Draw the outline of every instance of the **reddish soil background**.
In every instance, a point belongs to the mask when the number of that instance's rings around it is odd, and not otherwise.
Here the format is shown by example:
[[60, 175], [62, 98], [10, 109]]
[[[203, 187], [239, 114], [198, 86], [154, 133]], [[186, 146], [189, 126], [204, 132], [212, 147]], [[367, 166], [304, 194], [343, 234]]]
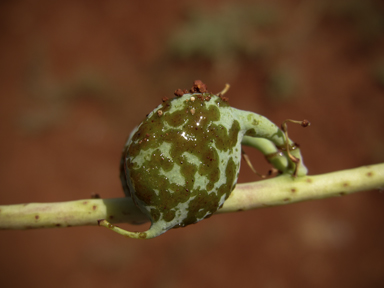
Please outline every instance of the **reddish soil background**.
[[[176, 88], [189, 88], [195, 79], [203, 80], [211, 91], [220, 91], [228, 81], [232, 86], [227, 95], [234, 107], [257, 112], [280, 124], [286, 118], [309, 119], [312, 123], [310, 128], [290, 127], [290, 137], [301, 144], [305, 161], [311, 175], [384, 162], [384, 71], [384, 9], [381, 1], [335, 1], [340, 7], [333, 7], [330, 1], [199, 1], [66, 1], [62, 3], [47, 1], [1, 1], [0, 9], [0, 205], [34, 202], [55, 202], [89, 198], [93, 192], [104, 198], [122, 197], [118, 167], [122, 147], [131, 129], [166, 96], [170, 97]], [[146, 241], [128, 240], [101, 227], [84, 227], [27, 231], [0, 231], [0, 287], [168, 287], [384, 287], [384, 193], [377, 190], [343, 197], [217, 216], [186, 228], [173, 230], [155, 239]], [[208, 57], [197, 53], [181, 58], [174, 51], [183, 40], [171, 45], [169, 40], [189, 23], [196, 26], [189, 16], [219, 17], [223, 7], [242, 7], [242, 11], [255, 9], [255, 3], [260, 6], [273, 4], [279, 20], [278, 25], [263, 28], [262, 33], [249, 29], [245, 37], [236, 38], [236, 47], [223, 43]], [[269, 167], [257, 151], [245, 149], [259, 171], [267, 171]], [[259, 180], [244, 164], [239, 183]], [[271, 83], [282, 67], [288, 72], [283, 80]], [[255, 57], [252, 52], [262, 39], [266, 49]], [[241, 17], [237, 22], [251, 28]], [[184, 35], [196, 42], [200, 37]]]

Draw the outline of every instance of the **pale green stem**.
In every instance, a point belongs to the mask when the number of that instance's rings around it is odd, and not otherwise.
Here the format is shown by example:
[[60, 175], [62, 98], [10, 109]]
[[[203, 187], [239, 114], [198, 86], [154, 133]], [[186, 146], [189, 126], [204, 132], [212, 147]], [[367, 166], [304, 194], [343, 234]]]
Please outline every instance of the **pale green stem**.
[[289, 175], [283, 175], [275, 178], [249, 183], [239, 184], [222, 207], [217, 213], [221, 213], [248, 210], [263, 207], [275, 206], [280, 205], [308, 200], [313, 200], [345, 195], [357, 192], [367, 191], [375, 189], [379, 190], [384, 189], [384, 163], [378, 164], [324, 174], [312, 176], [303, 176], [294, 178]]
[[[313, 176], [303, 176], [295, 178], [288, 175], [283, 175], [275, 178], [249, 183], [239, 184], [221, 209], [216, 213], [223, 213], [248, 210], [263, 207], [274, 206], [302, 201], [319, 199], [375, 189], [384, 189], [384, 163]], [[54, 203], [35, 203], [0, 206], [0, 229], [22, 229], [45, 228], [79, 226], [90, 225], [98, 225], [98, 220], [106, 219], [111, 223], [127, 223], [138, 224], [149, 220], [137, 209], [130, 198], [117, 198], [115, 199], [91, 199]]]

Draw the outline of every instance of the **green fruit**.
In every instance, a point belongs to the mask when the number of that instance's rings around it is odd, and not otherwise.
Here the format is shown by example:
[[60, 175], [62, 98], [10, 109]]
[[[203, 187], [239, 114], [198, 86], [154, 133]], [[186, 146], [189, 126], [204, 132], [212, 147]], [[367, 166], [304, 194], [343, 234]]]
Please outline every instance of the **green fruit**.
[[[230, 107], [225, 97], [208, 92], [202, 81], [195, 81], [190, 93], [184, 93], [180, 89], [175, 92], [177, 96], [172, 99], [163, 99], [163, 103], [151, 112], [146, 118], [131, 134], [124, 148], [121, 164], [121, 178], [126, 196], [131, 197], [140, 210], [148, 216], [153, 224], [146, 232], [129, 232], [112, 225], [102, 225], [131, 238], [153, 238], [172, 228], [181, 227], [201, 221], [216, 212], [223, 204], [235, 187], [239, 173], [241, 157], [241, 145], [244, 138], [259, 137], [267, 139], [267, 146], [275, 152], [277, 148], [285, 146], [284, 135], [278, 127], [262, 116]], [[285, 163], [280, 161], [280, 171], [290, 173], [295, 169], [284, 156]], [[263, 150], [256, 144], [245, 143]], [[302, 166], [301, 174], [306, 173], [306, 168]], [[277, 154], [271, 158], [281, 156]]]

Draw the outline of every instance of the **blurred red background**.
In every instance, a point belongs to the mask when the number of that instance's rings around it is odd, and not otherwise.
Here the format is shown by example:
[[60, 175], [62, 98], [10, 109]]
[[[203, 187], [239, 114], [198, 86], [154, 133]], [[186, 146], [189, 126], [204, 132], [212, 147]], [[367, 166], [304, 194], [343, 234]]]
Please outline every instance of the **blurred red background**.
[[[300, 143], [310, 175], [384, 162], [384, 2], [359, 0], [343, 1], [320, 0], [314, 1], [146, 1], [1, 1], [0, 6], [0, 205], [34, 202], [55, 202], [89, 198], [93, 192], [104, 198], [121, 197], [123, 193], [118, 176], [120, 154], [128, 133], [166, 96], [171, 97], [177, 88], [189, 88], [193, 80], [202, 79], [211, 91], [219, 92], [227, 82], [232, 86], [227, 95], [232, 106], [262, 114], [279, 125], [284, 119], [310, 119], [311, 128], [290, 127], [290, 137]], [[0, 231], [0, 287], [274, 287], [384, 287], [384, 193], [377, 190], [343, 197], [217, 216], [183, 229], [172, 230], [156, 239], [144, 241], [126, 239], [99, 226], [27, 231]], [[255, 167], [262, 173], [270, 168], [257, 151], [245, 148]], [[260, 180], [244, 164], [239, 183]]]

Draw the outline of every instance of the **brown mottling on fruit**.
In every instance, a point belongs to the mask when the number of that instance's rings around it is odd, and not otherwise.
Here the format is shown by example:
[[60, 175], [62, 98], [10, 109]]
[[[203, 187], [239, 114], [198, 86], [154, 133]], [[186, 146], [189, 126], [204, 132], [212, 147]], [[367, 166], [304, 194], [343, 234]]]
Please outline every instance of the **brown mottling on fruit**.
[[312, 183], [314, 181], [310, 178], [307, 178], [306, 181], [308, 183]]
[[344, 187], [348, 187], [349, 185], [349, 183], [348, 182], [344, 182], [342, 186]]
[[38, 220], [40, 218], [39, 215], [35, 215], [35, 219]]
[[110, 214], [109, 219], [114, 219], [114, 217], [115, 216], [111, 215]]
[[344, 192], [340, 192], [339, 195], [342, 196], [346, 195], [348, 193]]
[[[170, 99], [167, 97], [163, 97], [162, 100], [162, 102], [165, 102]], [[178, 90], [180, 90], [179, 88]], [[177, 91], [177, 90], [176, 89], [176, 91]], [[175, 93], [176, 93], [176, 92], [175, 91]]]
[[290, 189], [291, 193], [296, 193], [297, 192], [296, 188], [292, 188]]
[[60, 225], [59, 223], [54, 226], [56, 227], [61, 227], [61, 223]]
[[88, 204], [88, 201], [85, 201], [81, 203], [84, 205]]
[[93, 205], [92, 209], [95, 210], [96, 210], [97, 206], [95, 205]]
[[140, 234], [139, 232], [139, 238], [144, 239], [146, 238], [147, 234], [145, 232], [141, 232]]
[[286, 198], [282, 200], [285, 202], [287, 202], [291, 200], [291, 198]]
[[366, 174], [367, 177], [372, 177], [373, 175], [373, 173], [371, 172], [369, 172], [367, 173]]

